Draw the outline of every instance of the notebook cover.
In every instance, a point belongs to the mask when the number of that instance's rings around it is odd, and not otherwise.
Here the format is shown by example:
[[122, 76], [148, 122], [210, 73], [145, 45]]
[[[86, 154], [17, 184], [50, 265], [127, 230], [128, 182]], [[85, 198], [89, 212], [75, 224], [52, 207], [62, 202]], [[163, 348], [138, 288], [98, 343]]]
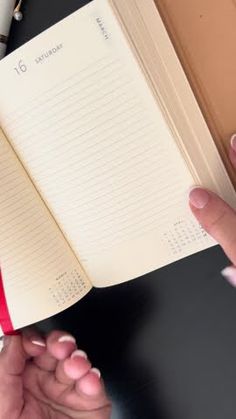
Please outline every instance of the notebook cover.
[[229, 161], [227, 152], [229, 147], [229, 137], [236, 132], [236, 0], [155, 0], [156, 4], [165, 24], [180, 60], [209, 127], [222, 158], [233, 182], [236, 187], [236, 174]]

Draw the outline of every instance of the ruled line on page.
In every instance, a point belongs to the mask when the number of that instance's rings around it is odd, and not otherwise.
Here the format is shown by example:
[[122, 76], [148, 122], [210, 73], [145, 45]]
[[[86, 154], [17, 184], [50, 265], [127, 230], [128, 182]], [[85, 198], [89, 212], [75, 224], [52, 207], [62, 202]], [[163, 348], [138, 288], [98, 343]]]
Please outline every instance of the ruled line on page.
[[[168, 202], [170, 195], [169, 211], [173, 211], [173, 207], [179, 203], [180, 198], [178, 188], [186, 178], [187, 170], [184, 165], [180, 166], [180, 156], [174, 152], [169, 156], [170, 148], [165, 144], [170, 135], [160, 111], [154, 114], [150, 109], [148, 102], [140, 92], [140, 86], [125, 65], [115, 64], [110, 65], [111, 56], [107, 63], [109, 67], [100, 85], [100, 72], [94, 72], [94, 65], [87, 69], [88, 78], [83, 79], [84, 74], [77, 78], [75, 83], [64, 91], [60, 88], [52, 90], [48, 95], [45, 104], [40, 103], [38, 118], [33, 121], [22, 115], [20, 130], [8, 129], [14, 147], [28, 169], [38, 189], [44, 197], [55, 217], [78, 253], [88, 258], [91, 250], [112, 246], [115, 241], [130, 234], [130, 240], [138, 232], [147, 231], [147, 224], [155, 225], [168, 217]], [[117, 65], [115, 76], [111, 70]], [[78, 85], [82, 90], [81, 96], [78, 92]], [[158, 202], [159, 211], [154, 210]], [[37, 106], [33, 109], [37, 116]]]
[[[97, 196], [88, 201], [83, 201], [83, 197], [81, 197], [79, 209], [78, 206], [78, 202], [72, 199], [71, 204], [70, 210], [68, 210], [68, 214], [72, 217], [76, 214], [79, 220], [82, 221], [82, 220], [89, 208], [90, 220], [88, 217], [86, 226], [91, 223], [96, 224], [98, 218], [100, 220], [105, 219], [109, 224], [109, 219], [117, 213], [117, 209], [116, 205], [122, 204], [122, 209], [124, 210], [129, 206], [140, 204], [147, 194], [150, 198], [150, 192], [149, 188], [150, 182], [146, 176], [145, 182], [131, 182], [132, 184], [133, 195], [129, 196], [130, 186], [128, 183], [122, 186], [118, 192], [116, 187], [114, 193], [112, 196], [112, 201], [115, 208], [111, 208], [109, 202], [104, 201], [103, 205], [97, 205], [97, 203], [102, 197], [98, 190]], [[151, 191], [162, 197], [165, 188], [161, 184], [161, 178], [159, 183], [152, 187]], [[170, 186], [170, 192], [175, 192], [175, 185], [172, 189]], [[172, 174], [167, 172], [167, 176], [168, 175]], [[110, 209], [110, 212], [106, 211]]]
[[[59, 155], [54, 157], [54, 161], [57, 160], [60, 165], [60, 170], [61, 174], [63, 173], [72, 175], [70, 179], [70, 185], [72, 185], [74, 180], [77, 180], [77, 184], [82, 183], [83, 178], [86, 178], [86, 182], [90, 181], [92, 176], [90, 175], [91, 171], [90, 164], [91, 166], [91, 159], [93, 159], [94, 157], [93, 166], [94, 169], [104, 166], [104, 160], [106, 157], [109, 158], [109, 163], [105, 169], [106, 170], [101, 170], [100, 175], [101, 176], [109, 170], [109, 166], [116, 161], [120, 161], [116, 166], [117, 171], [125, 162], [125, 159], [122, 160], [122, 154], [125, 154], [125, 151], [122, 146], [118, 144], [121, 139], [114, 141], [115, 145], [112, 150], [112, 157], [110, 157], [111, 151], [109, 146], [104, 147], [104, 153], [98, 153], [98, 151], [92, 152], [87, 156], [80, 150], [79, 156], [73, 153], [68, 153], [68, 158], [70, 162], [70, 165], [63, 160], [63, 155]], [[39, 169], [41, 172], [41, 179], [45, 179], [47, 182], [48, 176], [43, 177], [42, 172], [44, 168], [52, 176], [57, 174], [57, 171], [51, 169], [50, 159], [47, 165], [45, 161], [40, 161], [38, 160], [35, 169]], [[134, 143], [130, 143], [129, 147], [127, 147], [127, 153], [133, 150], [134, 151], [138, 146]], [[79, 179], [78, 175], [75, 175], [76, 171], [78, 168], [78, 162], [80, 165], [80, 171], [84, 170], [83, 171], [83, 176]], [[150, 146], [143, 145], [142, 153], [149, 152], [151, 150]], [[135, 139], [139, 140], [139, 135], [137, 135]], [[150, 130], [150, 136], [153, 131]], [[81, 164], [81, 161], [85, 163]]]
[[[122, 226], [119, 230], [116, 228], [108, 234], [104, 236], [99, 236], [98, 240], [94, 234], [92, 237], [92, 239], [86, 235], [84, 241], [81, 240], [82, 244], [77, 242], [80, 241], [74, 237], [73, 237], [71, 241], [73, 246], [80, 246], [80, 258], [87, 260], [107, 250], [111, 251], [114, 248], [118, 245], [126, 242], [130, 242], [130, 236], [133, 239], [144, 236], [150, 232], [152, 232], [156, 229], [159, 230], [160, 226], [164, 223], [168, 223], [169, 219], [165, 216], [169, 208], [169, 202], [158, 212], [159, 220], [154, 213], [156, 207], [155, 203], [150, 210], [153, 209], [152, 214], [148, 214], [144, 209], [143, 213], [143, 217], [138, 217], [139, 224], [142, 223], [142, 227], [138, 228], [137, 225], [137, 221], [135, 224], [127, 226]], [[98, 242], [99, 244], [99, 252], [98, 249]], [[109, 239], [112, 237], [112, 240]]]
[[[23, 187], [21, 181], [18, 182], [17, 183], [15, 179], [13, 183], [12, 181], [12, 186], [9, 188], [7, 188], [8, 198], [7, 202], [7, 206], [4, 206], [3, 203], [6, 203], [5, 198], [4, 198], [1, 200], [0, 201], [1, 209], [3, 209], [7, 208], [8, 204], [8, 202], [10, 206], [12, 201], [15, 202], [17, 198], [16, 199], [15, 189], [17, 186], [18, 190], [18, 195], [24, 193], [26, 198], [27, 196], [31, 195], [31, 194], [23, 184]], [[4, 190], [1, 185], [1, 191], [3, 197], [4, 195]], [[7, 185], [8, 184], [4, 185], [7, 186]], [[10, 181], [9, 183], [11, 184]], [[21, 188], [19, 187], [22, 186]], [[11, 192], [13, 193], [10, 193]]]
[[[31, 277], [26, 277], [26, 276], [22, 279], [21, 286], [17, 291], [17, 295], [20, 296], [18, 295], [30, 294], [30, 291], [35, 292], [35, 288], [37, 288], [37, 284], [32, 280], [37, 274], [38, 276], [38, 271], [37, 266], [36, 269], [32, 268], [32, 272]], [[42, 264], [42, 270], [46, 270], [51, 271], [55, 269], [55, 265], [57, 267], [58, 272], [63, 272], [65, 268], [66, 259], [61, 258], [60, 256], [55, 256], [57, 257], [51, 258], [46, 264]], [[13, 274], [8, 274], [8, 286], [11, 291], [12, 291], [16, 281], [18, 280], [17, 275]], [[48, 292], [48, 286], [46, 289], [47, 289]], [[23, 265], [22, 268], [24, 267]]]
[[[88, 144], [88, 140], [94, 140], [94, 136], [101, 137], [100, 141], [104, 142], [105, 138], [103, 133], [108, 132], [112, 135], [116, 133], [111, 131], [110, 132], [111, 128], [116, 129], [118, 124], [124, 129], [128, 126], [135, 124], [135, 126], [138, 126], [137, 116], [140, 115], [140, 109], [135, 110], [132, 106], [132, 114], [128, 116], [122, 112], [119, 112], [114, 116], [105, 120], [98, 124], [93, 125], [89, 124], [89, 128], [85, 129], [83, 132], [78, 134], [78, 126], [81, 130], [81, 124], [66, 133], [64, 131], [63, 135], [57, 135], [57, 147], [48, 147], [48, 143], [46, 139], [42, 143], [40, 138], [40, 141], [34, 142], [34, 149], [37, 149], [37, 155], [34, 157], [39, 160], [40, 154], [40, 149], [43, 153], [43, 160], [45, 161], [48, 155], [43, 151], [47, 149], [47, 153], [51, 151], [55, 152], [55, 156], [60, 155], [61, 151], [60, 148], [66, 148], [66, 151], [68, 151], [68, 144], [71, 144], [69, 148], [73, 147], [80, 147], [84, 144]], [[18, 149], [23, 152], [32, 149], [32, 141], [31, 144], [18, 144]], [[33, 155], [29, 154], [31, 162], [34, 158]], [[76, 135], [72, 137], [70, 135], [76, 133]], [[151, 124], [149, 123], [144, 125], [146, 126]], [[92, 137], [89, 136], [92, 132]], [[96, 141], [95, 144], [99, 144]]]
[[[7, 239], [4, 240], [5, 244], [14, 240], [14, 238], [18, 240], [19, 239], [26, 237], [26, 235], [30, 235], [34, 232], [41, 229], [42, 226], [46, 223], [45, 218], [43, 221], [43, 217], [34, 219], [34, 217], [29, 217], [30, 222], [26, 223], [25, 220], [25, 212], [22, 211], [20, 215], [19, 213], [19, 218], [18, 218], [17, 214], [14, 218], [13, 221], [19, 220], [19, 223], [23, 221], [24, 223], [24, 229], [22, 233], [22, 228], [18, 223], [18, 228], [11, 224], [10, 225], [9, 229], [5, 229], [5, 231], [1, 229], [1, 234], [7, 233]], [[15, 247], [11, 242], [11, 249], [17, 248], [17, 244]], [[0, 247], [0, 250], [3, 250], [3, 247]], [[32, 225], [33, 223], [34, 227], [32, 229]], [[40, 232], [36, 234], [39, 236]], [[12, 230], [12, 234], [8, 234], [11, 232]], [[20, 235], [17, 233], [21, 233]], [[37, 222], [38, 224], [35, 223]]]
[[[70, 206], [72, 209], [72, 205], [76, 197], [71, 198], [73, 190], [76, 187], [78, 191], [79, 201], [80, 199], [80, 205], [78, 209], [79, 213], [85, 203], [86, 207], [87, 206], [99, 199], [107, 197], [106, 188], [102, 186], [102, 182], [103, 181], [99, 182], [99, 186], [93, 178], [88, 178], [80, 183], [80, 180], [76, 178], [71, 178], [71, 182], [68, 184], [65, 192], [63, 195], [64, 202], [65, 201], [70, 198]], [[122, 196], [125, 198], [126, 193], [130, 195], [130, 188], [131, 186], [134, 193], [135, 186], [143, 187], [146, 183], [146, 185], [150, 184], [150, 176], [153, 176], [153, 180], [155, 180], [156, 168], [148, 171], [148, 164], [144, 167], [142, 179], [139, 178], [138, 173], [133, 175], [131, 181], [126, 181], [127, 177], [125, 175], [121, 176], [123, 172], [122, 171], [116, 172], [117, 180], [113, 187], [112, 194], [113, 199], [117, 196]], [[168, 169], [166, 170], [164, 165], [158, 168], [158, 177], [159, 177], [157, 185], [160, 185], [167, 175], [171, 175], [174, 173]], [[57, 196], [57, 184], [51, 185], [49, 189], [51, 193], [52, 201], [53, 203], [53, 198]], [[87, 181], [89, 184], [89, 188], [84, 188], [84, 183], [85, 185]], [[136, 165], [133, 169], [138, 168], [140, 162], [138, 161]], [[106, 175], [109, 171], [104, 171], [101, 175]], [[143, 179], [146, 179], [146, 182], [143, 182]], [[105, 200], [106, 204], [108, 202]]]
[[[112, 135], [112, 132], [108, 132], [108, 135], [104, 136], [102, 140], [97, 140], [97, 135], [92, 135], [91, 137], [87, 137], [87, 141], [81, 141], [81, 136], [74, 137], [73, 141], [67, 141], [63, 148], [67, 153], [67, 155], [70, 160], [70, 164], [68, 169], [68, 164], [62, 157], [62, 153], [60, 149], [55, 150], [54, 159], [60, 159], [60, 163], [61, 171], [65, 170], [71, 171], [76, 166], [78, 162], [78, 158], [75, 152], [78, 146], [74, 140], [80, 140], [79, 153], [80, 159], [83, 161], [96, 155], [96, 163], [101, 157], [101, 144], [103, 147], [103, 155], [110, 152], [110, 139]], [[127, 126], [120, 132], [119, 136], [113, 136], [113, 145], [116, 146], [112, 149], [115, 151], [122, 147], [121, 140], [122, 138], [121, 133], [125, 135], [125, 131], [127, 137], [135, 136], [135, 140], [138, 141], [138, 140], [142, 134], [143, 129], [147, 129], [149, 124], [138, 124], [138, 122], [135, 126], [136, 128], [131, 130], [131, 133], [127, 128]], [[50, 168], [50, 172], [52, 175], [58, 172], [53, 169], [51, 163], [51, 157], [47, 156], [43, 159], [40, 158], [41, 156], [38, 157], [35, 165], [35, 169], [39, 168], [39, 170], [45, 167], [48, 171]], [[151, 126], [149, 126], [148, 134], [152, 136], [154, 128]], [[53, 150], [47, 149], [48, 153]], [[133, 124], [129, 126], [133, 128]]]
[[[46, 267], [51, 263], [60, 259], [61, 257], [61, 249], [55, 249], [55, 245], [53, 249], [48, 249], [47, 247], [47, 252], [46, 252], [40, 247], [37, 253], [37, 259], [33, 258], [31, 262], [31, 269], [30, 273], [31, 275], [35, 272], [37, 272], [38, 266], [38, 262], [37, 260], [40, 256], [42, 260], [42, 268]], [[9, 268], [8, 271], [9, 276], [12, 276], [12, 279], [15, 275], [16, 269], [20, 267], [20, 266], [24, 268], [25, 265], [22, 259], [17, 258], [19, 259], [15, 259], [14, 263], [14, 267], [13, 269]], [[5, 264], [8, 260], [9, 263], [11, 259], [10, 259], [5, 258]]]
[[[79, 77], [81, 81], [81, 72], [87, 72], [89, 68], [92, 68], [90, 64], [80, 69], [80, 72], [77, 71], [61, 82], [58, 83], [46, 90], [41, 93], [42, 101], [39, 100], [40, 96], [38, 94], [33, 98], [29, 101], [25, 103], [22, 103], [20, 108], [16, 108], [6, 115], [4, 115], [4, 120], [10, 120], [12, 124], [20, 120], [22, 116], [25, 116], [25, 113], [41, 106], [45, 106], [45, 101], [48, 102], [58, 96], [64, 93], [68, 89], [70, 89], [73, 84], [68, 86], [64, 87], [68, 81], [70, 81], [78, 77]], [[109, 56], [105, 56], [100, 58], [94, 62], [94, 66], [97, 67], [95, 73], [96, 73], [100, 62], [106, 61], [106, 64], [102, 65], [102, 68], [105, 68], [110, 65], [113, 65], [114, 61], [116, 62], [118, 61], [113, 59], [109, 61]], [[47, 94], [49, 95], [47, 98]]]
[[[149, 200], [147, 200], [148, 210], [147, 210], [140, 205], [138, 209], [132, 217], [127, 213], [127, 209], [132, 211], [132, 207], [136, 206], [136, 202], [132, 204], [128, 204], [123, 206], [124, 215], [122, 217], [122, 228], [118, 231], [122, 231], [124, 229], [128, 229], [132, 230], [134, 225], [141, 231], [135, 219], [141, 220], [142, 216], [148, 219], [150, 218], [150, 212], [154, 220], [155, 218], [158, 223], [160, 219], [160, 214], [164, 209], [166, 212], [166, 204], [168, 204], [168, 198], [164, 199], [164, 198], [160, 201], [161, 207], [160, 211], [156, 210], [155, 214], [152, 214], [155, 207], [149, 196]], [[115, 226], [116, 213], [112, 213], [109, 218], [103, 216], [99, 217], [99, 221], [102, 220], [106, 222], [106, 224], [100, 225], [100, 229], [95, 228], [98, 223], [94, 220], [86, 225], [86, 230], [85, 228], [80, 230], [80, 234], [82, 237], [83, 233], [85, 238], [89, 241], [92, 237], [96, 238], [94, 241], [103, 239], [103, 235], [107, 237], [107, 231], [110, 235], [109, 231]], [[174, 190], [172, 191], [173, 197], [179, 198], [179, 194]], [[141, 204], [144, 201], [141, 199], [137, 202]], [[92, 231], [91, 226], [93, 229]]]
[[[94, 85], [91, 81], [88, 86], [80, 88], [79, 83], [78, 84], [78, 88], [76, 91], [72, 90], [71, 92], [69, 87], [67, 88], [69, 95], [63, 97], [56, 101], [57, 95], [54, 96], [53, 99], [45, 103], [41, 111], [35, 106], [35, 114], [32, 114], [32, 108], [27, 113], [26, 118], [34, 123], [28, 125], [28, 130], [31, 131], [38, 126], [42, 127], [42, 125], [45, 121], [45, 112], [47, 115], [47, 120], [50, 119], [50, 121], [57, 116], [58, 111], [63, 112], [64, 116], [66, 114], [65, 110], [68, 110], [68, 105], [72, 106], [77, 104], [79, 98], [80, 102], [85, 101], [89, 94], [89, 90], [93, 89], [93, 97], [96, 98], [96, 103], [99, 98], [102, 99], [110, 94], [115, 91], [114, 87], [115, 85], [117, 90], [123, 84], [130, 82], [127, 78], [122, 81], [121, 77], [114, 77], [112, 71], [110, 82], [113, 87], [109, 92], [108, 90], [105, 94], [101, 94], [97, 99], [96, 94], [103, 92], [103, 87], [106, 82], [105, 77], [109, 75], [103, 74], [99, 81], [99, 85], [94, 90]], [[18, 123], [13, 124], [12, 129], [10, 124], [6, 124], [6, 127], [14, 130], [14, 133], [18, 135], [24, 134], [24, 129], [18, 129], [24, 127], [24, 123], [21, 118]], [[93, 104], [93, 99], [90, 103], [86, 103], [87, 106]], [[72, 98], [76, 98], [72, 101], [70, 99]], [[80, 94], [83, 93], [83, 96]], [[65, 103], [66, 100], [66, 107]]]
[[78, 263], [74, 255], [71, 251], [61, 232], [39, 196], [31, 181], [1, 131], [0, 132], [0, 188], [1, 192], [0, 201], [0, 233], [1, 237], [0, 254], [1, 267], [4, 273], [4, 281], [6, 292], [10, 294], [12, 298], [19, 293], [23, 295], [33, 288], [44, 288], [46, 294], [50, 283], [62, 272], [61, 269], [69, 269], [73, 266], [78, 269]]
[[[38, 246], [33, 249], [35, 250], [23, 249], [21, 251], [21, 256], [23, 256], [25, 257], [33, 255], [37, 253], [37, 258], [45, 252], [48, 254], [48, 251], [51, 250], [55, 249], [55, 247], [56, 243], [54, 238], [52, 238], [50, 242], [43, 237], [39, 238], [41, 236], [38, 236], [38, 238], [37, 242]], [[16, 262], [19, 261], [22, 263], [24, 263], [21, 257], [15, 257], [14, 261]], [[8, 260], [4, 260], [10, 263], [11, 262], [11, 258]]]
[[[62, 132], [64, 133], [63, 137], [68, 133], [64, 128], [70, 127], [74, 124], [75, 125], [74, 129], [81, 129], [81, 127], [86, 126], [90, 123], [90, 121], [102, 119], [107, 114], [106, 105], [109, 109], [109, 113], [116, 109], [120, 105], [124, 105], [124, 108], [129, 107], [129, 103], [131, 102], [130, 110], [136, 106], [138, 107], [138, 102], [135, 98], [135, 96], [131, 96], [128, 100], [124, 93], [117, 95], [114, 103], [114, 98], [113, 98], [102, 106], [98, 104], [95, 109], [89, 109], [83, 114], [78, 113], [82, 109], [83, 111], [83, 106], [77, 110], [71, 110], [69, 116], [66, 118], [62, 115], [58, 121], [52, 125], [51, 124], [46, 128], [42, 128], [34, 133], [24, 129], [24, 134], [17, 134], [18, 141], [22, 141], [24, 143], [35, 141], [39, 138], [43, 138], [45, 133], [52, 135]], [[124, 99], [119, 103], [121, 104], [117, 103], [120, 97]], [[78, 123], [82, 118], [83, 124]], [[113, 104], [113, 107], [109, 107], [108, 104]], [[13, 130], [11, 135], [15, 135]], [[89, 119], [86, 122], [86, 116]], [[97, 110], [97, 116], [95, 113]]]

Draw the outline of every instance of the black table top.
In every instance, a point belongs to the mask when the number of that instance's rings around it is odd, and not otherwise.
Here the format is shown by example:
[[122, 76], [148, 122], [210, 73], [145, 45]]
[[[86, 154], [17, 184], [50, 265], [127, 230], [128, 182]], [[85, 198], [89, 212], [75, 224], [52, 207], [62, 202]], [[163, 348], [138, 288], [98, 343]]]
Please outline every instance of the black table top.
[[[76, 305], [61, 314], [39, 324], [41, 330], [50, 330], [55, 327], [67, 330], [76, 336], [79, 346], [88, 352], [93, 364], [101, 369], [110, 395], [113, 401], [113, 419], [235, 419], [236, 409], [235, 387], [236, 383], [236, 364], [235, 360], [236, 346], [236, 291], [221, 278], [220, 271], [229, 263], [219, 247], [214, 247], [138, 279], [125, 284], [105, 289], [95, 289]], [[24, 0], [25, 17], [21, 23], [13, 23], [8, 51], [13, 50], [40, 32], [86, 3], [86, 0]]]

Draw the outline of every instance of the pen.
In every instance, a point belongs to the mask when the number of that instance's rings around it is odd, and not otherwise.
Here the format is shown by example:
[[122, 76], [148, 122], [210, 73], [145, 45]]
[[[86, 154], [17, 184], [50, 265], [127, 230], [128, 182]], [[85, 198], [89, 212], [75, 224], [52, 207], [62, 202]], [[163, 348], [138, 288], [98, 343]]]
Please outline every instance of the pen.
[[0, 59], [4, 57], [6, 50], [8, 38], [9, 33], [12, 20], [15, 6], [15, 0], [0, 0]]

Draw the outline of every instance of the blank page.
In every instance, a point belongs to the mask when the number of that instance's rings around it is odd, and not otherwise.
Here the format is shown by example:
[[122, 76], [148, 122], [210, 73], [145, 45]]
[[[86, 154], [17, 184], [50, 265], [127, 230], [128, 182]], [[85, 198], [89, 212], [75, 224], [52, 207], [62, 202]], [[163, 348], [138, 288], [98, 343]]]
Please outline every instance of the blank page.
[[[46, 208], [0, 129], [0, 235], [1, 239], [0, 246], [0, 262], [6, 297], [13, 325], [16, 329], [50, 316], [74, 303], [87, 292], [90, 286], [74, 254], [68, 245], [55, 222]], [[63, 295], [59, 286], [62, 281], [66, 291]]]
[[[96, 0], [53, 27], [5, 59], [0, 65], [0, 119], [13, 145], [47, 204], [95, 285], [102, 286], [128, 280], [214, 244], [192, 218], [187, 205], [187, 190], [195, 182], [176, 144], [167, 122], [152, 95], [113, 13], [106, 1]], [[9, 100], [9, 85], [14, 93], [14, 100]], [[10, 84], [5, 87], [6, 75]]]

